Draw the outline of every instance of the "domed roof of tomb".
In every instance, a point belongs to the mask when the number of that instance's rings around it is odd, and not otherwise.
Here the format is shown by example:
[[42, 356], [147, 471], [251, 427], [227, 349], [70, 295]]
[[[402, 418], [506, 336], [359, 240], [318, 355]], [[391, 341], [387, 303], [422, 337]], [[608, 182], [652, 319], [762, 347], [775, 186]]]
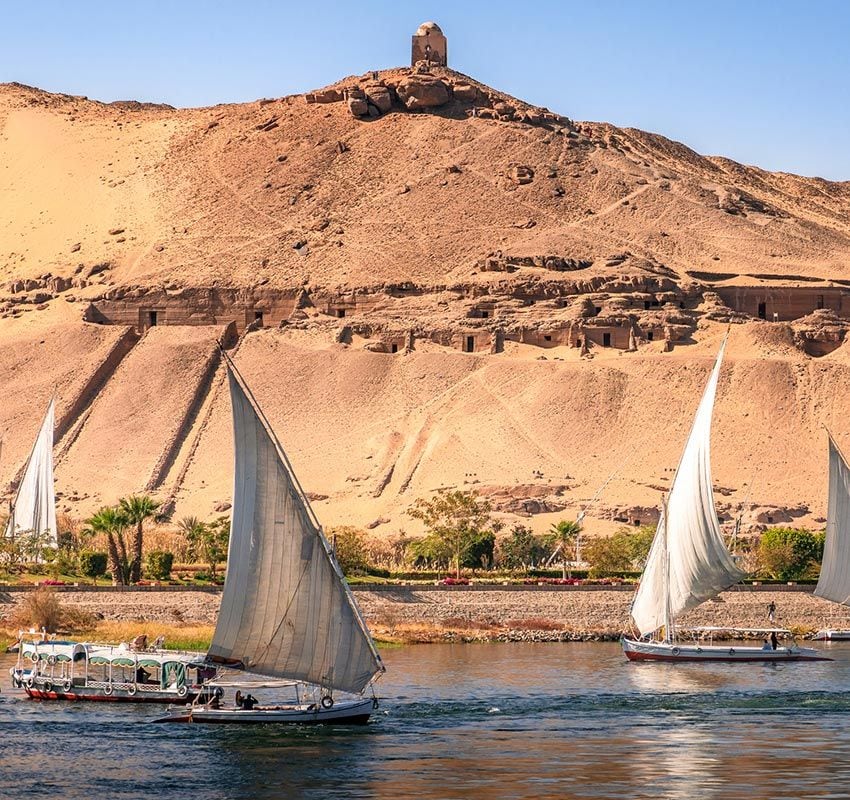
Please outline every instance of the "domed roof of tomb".
[[415, 35], [422, 36], [434, 33], [442, 34], [443, 33], [440, 27], [435, 22], [429, 21], [421, 24], [417, 29]]

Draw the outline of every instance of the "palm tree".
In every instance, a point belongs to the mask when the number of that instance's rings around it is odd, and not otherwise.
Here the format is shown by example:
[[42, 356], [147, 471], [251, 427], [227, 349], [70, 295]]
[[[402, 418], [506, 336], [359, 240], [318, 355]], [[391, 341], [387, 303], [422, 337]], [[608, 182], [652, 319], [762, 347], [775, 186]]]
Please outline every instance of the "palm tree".
[[147, 495], [132, 495], [129, 497], [120, 499], [119, 506], [126, 518], [128, 523], [136, 526], [133, 542], [129, 579], [131, 583], [137, 583], [141, 577], [143, 538], [143, 526], [145, 521], [155, 516], [160, 503]]
[[562, 520], [557, 523], [552, 524], [550, 528], [550, 532], [553, 542], [556, 546], [550, 561], [553, 560], [556, 554], [560, 554], [562, 567], [562, 575], [565, 580], [567, 577], [567, 567], [568, 561], [573, 560], [570, 556], [574, 556], [581, 528], [580, 522], [567, 520]]
[[129, 576], [126, 547], [123, 533], [128, 524], [128, 520], [121, 507], [102, 507], [85, 522], [91, 532], [97, 534], [104, 534], [107, 542], [107, 553], [109, 564], [109, 570], [112, 576], [113, 584], [126, 585]]

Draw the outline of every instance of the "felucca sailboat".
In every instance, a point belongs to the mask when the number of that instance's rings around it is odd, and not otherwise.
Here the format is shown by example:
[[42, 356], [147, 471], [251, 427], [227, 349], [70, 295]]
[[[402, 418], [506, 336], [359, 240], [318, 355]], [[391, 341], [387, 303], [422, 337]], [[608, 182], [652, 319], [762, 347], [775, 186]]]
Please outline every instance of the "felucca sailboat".
[[12, 539], [22, 535], [37, 534], [46, 538], [43, 544], [54, 547], [58, 545], [56, 519], [52, 452], [54, 431], [55, 399], [51, 399], [31, 452], [22, 478], [13, 501], [6, 529], [6, 535]]
[[724, 545], [714, 504], [710, 460], [710, 433], [713, 409], [726, 343], [724, 339], [698, 409], [675, 476], [662, 511], [644, 571], [631, 608], [631, 615], [640, 637], [622, 639], [625, 654], [631, 660], [693, 661], [780, 661], [823, 658], [816, 650], [794, 646], [765, 649], [751, 646], [731, 647], [681, 640], [676, 625], [677, 618], [739, 581], [744, 575]]
[[[829, 475], [827, 520], [823, 559], [819, 579], [814, 594], [825, 599], [844, 605], [850, 604], [850, 469], [840, 450], [829, 433]], [[818, 632], [815, 638], [819, 640], [843, 640], [850, 639], [850, 630], [827, 628]]]
[[[175, 710], [161, 721], [228, 723], [264, 722], [285, 723], [366, 723], [378, 701], [363, 694], [385, 669], [366, 624], [328, 542], [271, 427], [232, 362], [227, 362], [235, 441], [235, 478], [227, 571], [220, 610], [207, 661], [221, 671], [211, 686], [238, 688], [236, 705], [226, 708], [219, 700]], [[285, 685], [294, 692], [294, 702], [272, 706], [240, 701], [242, 689], [280, 689]]]

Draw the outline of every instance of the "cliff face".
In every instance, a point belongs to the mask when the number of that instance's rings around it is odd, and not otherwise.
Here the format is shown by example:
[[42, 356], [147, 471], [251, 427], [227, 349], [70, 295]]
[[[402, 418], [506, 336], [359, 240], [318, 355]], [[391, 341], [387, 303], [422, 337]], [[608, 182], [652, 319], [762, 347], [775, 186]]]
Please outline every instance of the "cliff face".
[[7, 431], [0, 476], [10, 490], [51, 391], [59, 392], [57, 479], [62, 508], [79, 515], [132, 489], [158, 492], [181, 512], [207, 516], [226, 504], [231, 479], [228, 406], [214, 362], [215, 338], [239, 347], [236, 356], [324, 518], [397, 531], [411, 502], [441, 486], [477, 487], [506, 515], [540, 525], [577, 510], [619, 464], [621, 473], [590, 512], [599, 527], [650, 519], [673, 470], [714, 351], [728, 323], [734, 328], [716, 416], [714, 462], [722, 512], [731, 519], [744, 503], [746, 524], [823, 518], [825, 486], [822, 423], [845, 435], [846, 334], [850, 318], [850, 186], [765, 171], [698, 154], [660, 136], [598, 123], [580, 123], [511, 98], [449, 69], [371, 72], [306, 95], [186, 111], [138, 103], [103, 104], [14, 85], [0, 86], [0, 377], [6, 398], [0, 420]]

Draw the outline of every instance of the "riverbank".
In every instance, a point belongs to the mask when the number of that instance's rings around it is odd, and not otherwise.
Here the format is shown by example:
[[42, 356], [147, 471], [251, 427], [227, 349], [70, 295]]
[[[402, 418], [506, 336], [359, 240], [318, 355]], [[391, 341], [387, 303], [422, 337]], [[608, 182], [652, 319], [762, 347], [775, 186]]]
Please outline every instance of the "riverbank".
[[[629, 626], [629, 608], [633, 592], [627, 587], [596, 587], [592, 590], [561, 586], [501, 587], [382, 586], [354, 588], [354, 594], [377, 640], [392, 643], [452, 641], [593, 641], [616, 640]], [[61, 591], [62, 605], [92, 619], [84, 632], [92, 638], [124, 640], [144, 631], [151, 639], [164, 634], [171, 646], [203, 649], [211, 636], [220, 603], [220, 592], [206, 590], [160, 591], [148, 589], [144, 591]], [[758, 629], [768, 626], [767, 607], [771, 601], [777, 605], [777, 626], [787, 627], [799, 635], [809, 635], [823, 627], [850, 628], [850, 609], [815, 597], [809, 587], [740, 587], [723, 593], [681, 618], [681, 626], [732, 626]], [[8, 622], [27, 592], [12, 590], [0, 593], [0, 626], [13, 635]]]

